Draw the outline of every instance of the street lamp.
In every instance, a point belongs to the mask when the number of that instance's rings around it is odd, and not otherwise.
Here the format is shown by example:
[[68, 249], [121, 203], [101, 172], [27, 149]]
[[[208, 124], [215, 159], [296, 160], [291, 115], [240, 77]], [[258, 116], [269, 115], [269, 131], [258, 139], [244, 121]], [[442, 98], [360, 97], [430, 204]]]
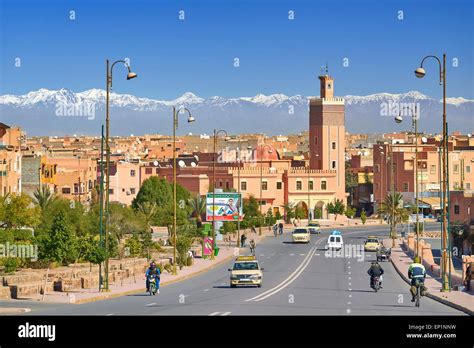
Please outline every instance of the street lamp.
[[[273, 151], [271, 146], [267, 145], [263, 145], [259, 148], [261, 149], [260, 162], [260, 195], [259, 206], [260, 218], [262, 218], [262, 194], [263, 176], [263, 153], [265, 149], [265, 148], [269, 148], [268, 153], [272, 153]], [[262, 235], [262, 221], [260, 221], [259, 228], [259, 235]]]
[[[403, 120], [402, 115], [403, 110], [410, 110], [412, 117], [412, 124], [414, 128], [415, 134], [415, 193], [416, 215], [416, 235], [417, 245], [416, 249], [415, 256], [419, 256], [419, 207], [418, 184], [418, 134], [417, 121], [419, 117], [417, 110], [416, 103], [413, 110], [410, 106], [402, 108], [402, 109], [397, 117], [395, 117], [395, 122], [400, 124]], [[424, 71], [421, 67], [419, 69], [423, 70], [423, 77], [424, 75]], [[418, 73], [421, 74], [421, 72]]]
[[[109, 291], [108, 268], [109, 264], [108, 247], [108, 240], [110, 216], [109, 206], [110, 204], [109, 198], [110, 174], [109, 165], [110, 167], [110, 147], [109, 143], [110, 131], [110, 90], [112, 89], [113, 71], [114, 66], [118, 63], [123, 63], [128, 71], [127, 80], [129, 80], [137, 77], [137, 74], [131, 71], [129, 64], [124, 60], [116, 60], [110, 67], [110, 62], [106, 58], [106, 137], [105, 141], [106, 151], [106, 166], [105, 170], [106, 186], [105, 213], [105, 248], [107, 252], [104, 270], [105, 272], [105, 291]], [[102, 224], [102, 219], [100, 223]]]
[[451, 280], [447, 273], [448, 265], [448, 260], [450, 266], [450, 256], [451, 250], [448, 250], [449, 216], [447, 209], [447, 197], [449, 194], [449, 176], [448, 157], [449, 153], [446, 115], [446, 54], [443, 54], [443, 63], [437, 56], [431, 55], [425, 56], [422, 60], [419, 68], [415, 70], [416, 77], [423, 78], [426, 74], [423, 64], [427, 58], [433, 58], [438, 62], [439, 70], [439, 83], [443, 88], [443, 113], [442, 117], [443, 127], [443, 148], [442, 163], [443, 167], [442, 174], [442, 188], [443, 192], [442, 203], [442, 231], [441, 235], [442, 241], [441, 270], [442, 292], [451, 291]]
[[177, 231], [177, 189], [176, 166], [176, 131], [178, 127], [178, 116], [181, 111], [187, 112], [188, 116], [188, 123], [194, 122], [195, 118], [192, 116], [190, 111], [186, 108], [177, 108], [173, 105], [173, 267], [172, 274], [175, 275], [177, 274], [176, 263], [176, 253]]
[[229, 139], [227, 131], [223, 130], [218, 130], [214, 129], [213, 134], [213, 187], [213, 191], [212, 196], [213, 194], [212, 214], [213, 218], [212, 219], [212, 229], [213, 249], [211, 255], [211, 260], [215, 260], [214, 250], [216, 245], [215, 236], [215, 190], [216, 186], [215, 173], [216, 166], [215, 168], [216, 158], [217, 137], [221, 134], [225, 134], [225, 140]]

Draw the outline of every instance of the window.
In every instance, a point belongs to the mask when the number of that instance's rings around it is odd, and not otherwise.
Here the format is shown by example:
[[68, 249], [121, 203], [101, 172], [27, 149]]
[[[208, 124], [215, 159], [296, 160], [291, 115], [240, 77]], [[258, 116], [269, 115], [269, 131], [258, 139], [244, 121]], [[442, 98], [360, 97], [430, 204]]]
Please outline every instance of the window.
[[309, 190], [313, 190], [313, 181], [309, 181], [308, 186]]
[[460, 212], [460, 206], [457, 204], [455, 204], [454, 207], [454, 214], [459, 214]]
[[466, 173], [470, 173], [471, 172], [471, 168], [468, 164], [468, 166], [466, 166]]
[[297, 182], [296, 180], [296, 190], [302, 190], [302, 182], [298, 180]]
[[455, 164], [453, 170], [454, 170], [454, 174], [458, 174], [459, 172], [459, 165], [457, 164]]
[[314, 145], [318, 145], [318, 137], [315, 136], [314, 139]]
[[471, 189], [471, 184], [469, 183], [464, 184], [466, 185], [466, 189], [469, 190]]
[[335, 150], [336, 150], [336, 142], [332, 142], [332, 149]]
[[409, 188], [409, 184], [408, 182], [404, 182], [403, 185], [403, 190], [404, 192], [408, 192]]
[[321, 182], [321, 190], [326, 190], [327, 188], [327, 181], [323, 180]]
[[109, 194], [114, 194], [114, 191], [111, 187], [109, 190]]
[[430, 165], [430, 174], [435, 174], [436, 172], [436, 165]]
[[229, 187], [229, 183], [227, 180], [225, 184], [227, 190], [228, 188], [229, 190], [230, 185]]
[[374, 170], [374, 172], [380, 172], [380, 165], [378, 164], [376, 164]]
[[241, 187], [241, 191], [246, 191], [247, 189], [247, 182], [244, 181], [240, 183]]
[[332, 169], [336, 169], [336, 161], [332, 161], [331, 167]]
[[282, 188], [282, 182], [277, 182], [277, 190], [281, 190]]
[[262, 181], [262, 190], [267, 190], [268, 185], [267, 181]]
[[266, 201], [259, 201], [259, 205], [263, 205], [261, 206], [266, 205]]
[[136, 189], [135, 188], [131, 188], [130, 191], [131, 194], [135, 194], [136, 193]]
[[71, 189], [68, 187], [63, 187], [62, 190], [62, 194], [69, 194], [71, 193]]
[[159, 168], [156, 168], [156, 171], [155, 171], [158, 176], [159, 173]]
[[145, 174], [152, 174], [152, 172], [153, 168], [145, 168]]
[[135, 177], [136, 172], [134, 171], [136, 170], [130, 170], [130, 175], [131, 177]]
[[219, 187], [222, 187], [223, 185], [223, 183], [221, 179], [219, 182]]

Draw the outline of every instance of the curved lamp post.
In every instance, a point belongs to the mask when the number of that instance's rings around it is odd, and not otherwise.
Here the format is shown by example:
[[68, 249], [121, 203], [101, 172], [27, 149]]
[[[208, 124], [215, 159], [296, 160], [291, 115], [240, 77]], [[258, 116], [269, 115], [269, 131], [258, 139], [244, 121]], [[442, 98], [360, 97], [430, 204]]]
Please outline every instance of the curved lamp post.
[[[105, 248], [108, 252], [108, 240], [110, 215], [109, 208], [110, 203], [109, 199], [110, 173], [109, 169], [110, 161], [110, 147], [109, 143], [110, 131], [109, 127], [110, 125], [110, 91], [112, 87], [113, 75], [113, 68], [118, 63], [123, 63], [128, 71], [126, 78], [129, 80], [137, 77], [136, 73], [132, 72], [130, 67], [125, 60], [116, 60], [110, 67], [110, 62], [106, 58], [106, 136], [105, 140], [106, 152], [106, 166], [105, 170], [106, 184], [105, 215]], [[109, 257], [107, 252], [104, 270], [105, 272], [105, 291], [109, 290], [108, 270], [109, 262]], [[101, 220], [101, 226], [102, 224], [102, 218]]]
[[187, 122], [190, 123], [195, 121], [195, 119], [187, 108], [177, 108], [173, 105], [173, 267], [172, 274], [176, 275], [177, 273], [176, 265], [177, 261], [176, 254], [177, 230], [177, 190], [176, 167], [176, 131], [178, 127], [178, 116], [181, 111], [185, 111], [188, 115], [188, 119]]
[[216, 166], [215, 168], [216, 161], [216, 157], [217, 137], [222, 134], [224, 135], [226, 142], [229, 137], [227, 131], [223, 130], [218, 130], [214, 129], [213, 134], [213, 180], [213, 190], [212, 219], [212, 231], [213, 245], [213, 249], [211, 255], [211, 260], [215, 260], [215, 256], [214, 252], [216, 244], [217, 244], [215, 240], [215, 193], [216, 185], [215, 174]]
[[449, 192], [449, 178], [448, 155], [448, 140], [446, 114], [446, 54], [443, 54], [443, 63], [437, 56], [431, 55], [425, 56], [422, 60], [419, 68], [414, 71], [417, 78], [422, 78], [427, 74], [423, 66], [424, 62], [429, 58], [433, 58], [438, 62], [439, 70], [439, 83], [443, 88], [443, 113], [442, 117], [443, 127], [443, 145], [442, 164], [443, 168], [442, 173], [442, 225], [442, 231], [441, 235], [442, 243], [441, 270], [442, 292], [451, 291], [451, 278], [447, 271], [451, 266], [450, 257], [451, 251], [448, 247], [449, 217], [447, 203]]

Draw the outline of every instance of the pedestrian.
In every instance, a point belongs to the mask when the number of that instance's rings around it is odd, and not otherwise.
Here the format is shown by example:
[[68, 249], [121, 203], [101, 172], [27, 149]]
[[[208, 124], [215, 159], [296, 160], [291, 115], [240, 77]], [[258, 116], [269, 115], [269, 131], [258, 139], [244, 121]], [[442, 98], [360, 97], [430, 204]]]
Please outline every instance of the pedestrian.
[[283, 227], [284, 227], [282, 222], [280, 222], [279, 225], [279, 234], [282, 235], [283, 233]]
[[277, 237], [278, 228], [276, 223], [274, 226], [273, 224], [273, 232], [275, 237]]
[[472, 262], [469, 262], [466, 269], [466, 273], [465, 277], [464, 284], [466, 288], [466, 291], [470, 292], [470, 285], [472, 278]]
[[241, 237], [241, 247], [245, 247], [245, 242], [247, 238], [245, 235], [245, 233], [243, 233]]
[[251, 229], [253, 233], [257, 233], [256, 228], [255, 230], [255, 226], [252, 226]]

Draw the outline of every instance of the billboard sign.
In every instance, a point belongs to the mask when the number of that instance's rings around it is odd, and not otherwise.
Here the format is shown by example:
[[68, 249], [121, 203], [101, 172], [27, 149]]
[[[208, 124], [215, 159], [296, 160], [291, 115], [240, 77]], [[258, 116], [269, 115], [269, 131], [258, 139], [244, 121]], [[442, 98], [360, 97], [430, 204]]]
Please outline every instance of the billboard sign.
[[237, 193], [232, 192], [228, 193], [214, 193], [214, 205], [213, 202], [213, 193], [208, 193], [206, 197], [206, 221], [213, 221], [213, 216], [215, 217], [215, 221], [235, 221], [242, 220], [243, 216], [242, 212], [242, 208], [240, 208], [240, 215], [239, 212], [239, 208], [241, 200], [241, 196]]

